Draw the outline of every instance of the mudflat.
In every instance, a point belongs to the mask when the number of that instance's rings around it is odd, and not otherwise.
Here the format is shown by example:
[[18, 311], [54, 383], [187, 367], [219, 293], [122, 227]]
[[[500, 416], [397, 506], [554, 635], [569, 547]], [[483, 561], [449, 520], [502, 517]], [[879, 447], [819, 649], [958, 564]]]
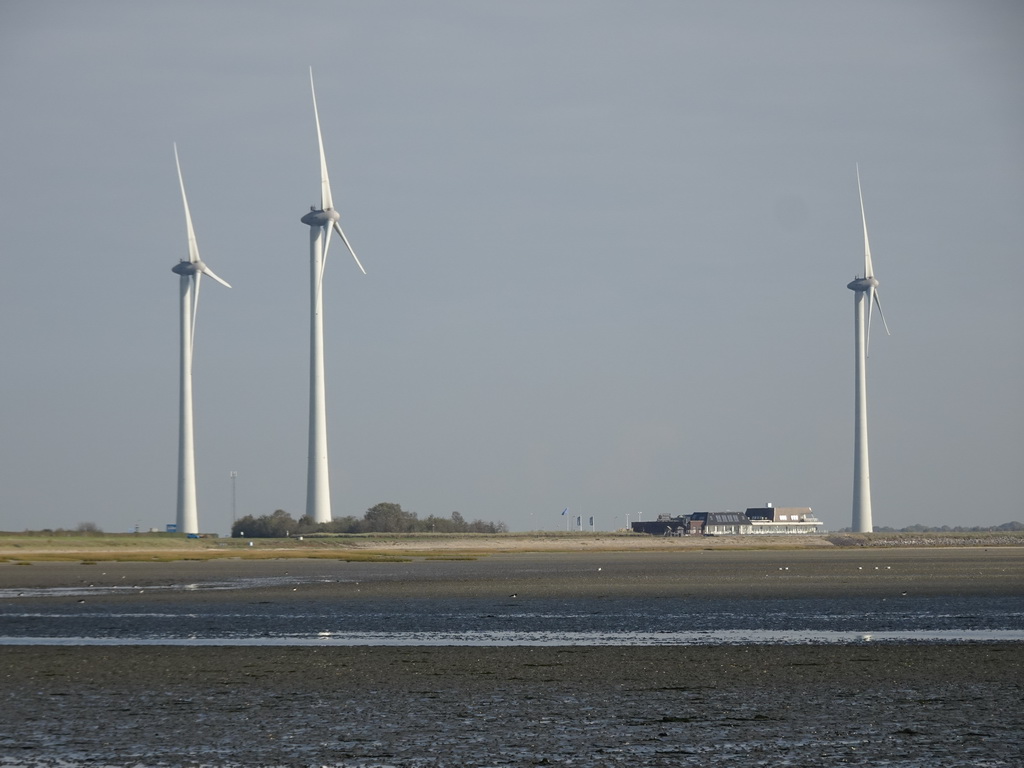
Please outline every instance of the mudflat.
[[617, 766], [815, 766], [1020, 766], [1024, 757], [1020, 703], [1024, 685], [1024, 653], [1020, 644], [779, 647], [747, 646], [604, 648], [0, 648], [0, 764], [26, 766]]
[[[205, 601], [234, 599], [239, 588], [254, 596], [287, 596], [298, 590], [307, 598], [498, 597], [513, 593], [538, 597], [610, 596], [671, 597], [759, 596], [788, 597], [843, 595], [1024, 595], [1024, 547], [794, 549], [688, 549], [644, 551], [501, 552], [453, 555], [408, 553], [397, 561], [371, 561], [316, 558], [179, 560], [154, 562], [134, 561], [0, 563], [0, 589], [15, 598], [18, 590], [60, 587], [117, 588], [129, 601], [133, 590], [147, 590], [146, 599]], [[204, 589], [200, 587], [235, 583], [235, 589]]]
[[[861, 643], [838, 645], [752, 645], [552, 647], [65, 647], [14, 645], [0, 648], [0, 765], [37, 766], [467, 766], [819, 766], [1018, 766], [1024, 763], [1024, 643]], [[23, 611], [85, 600], [108, 611], [131, 610], [135, 601], [216, 607], [234, 601], [330, 601], [510, 597], [672, 597], [676, 598], [897, 596], [902, 594], [1021, 597], [1024, 606], [1024, 552], [1019, 548], [768, 550], [688, 550], [662, 552], [500, 552], [467, 560], [412, 556], [399, 563], [311, 559], [1, 564], [0, 590]], [[35, 591], [52, 586], [96, 592], [52, 597]]]

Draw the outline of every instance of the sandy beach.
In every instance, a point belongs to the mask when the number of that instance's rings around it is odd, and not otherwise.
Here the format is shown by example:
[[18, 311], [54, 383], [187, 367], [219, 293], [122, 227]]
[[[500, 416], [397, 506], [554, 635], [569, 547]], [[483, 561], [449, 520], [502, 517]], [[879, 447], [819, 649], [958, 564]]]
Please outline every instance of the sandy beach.
[[[851, 645], [602, 647], [0, 647], [0, 766], [481, 766], [819, 766], [1017, 766], [1024, 762], [1020, 702], [1024, 696], [1024, 643], [880, 644], [865, 642]], [[45, 604], [50, 611], [81, 600], [111, 612], [132, 610], [133, 601], [213, 609], [230, 601], [335, 603], [527, 596], [583, 601], [601, 596], [700, 599], [860, 595], [889, 600], [909, 591], [927, 595], [1024, 597], [1024, 552], [1018, 548], [923, 549], [497, 553], [468, 560], [415, 557], [397, 563], [291, 560], [0, 564], [0, 589], [15, 590], [131, 584], [130, 593], [7, 599], [28, 611]], [[231, 590], [179, 589], [196, 583], [286, 577], [298, 582]]]

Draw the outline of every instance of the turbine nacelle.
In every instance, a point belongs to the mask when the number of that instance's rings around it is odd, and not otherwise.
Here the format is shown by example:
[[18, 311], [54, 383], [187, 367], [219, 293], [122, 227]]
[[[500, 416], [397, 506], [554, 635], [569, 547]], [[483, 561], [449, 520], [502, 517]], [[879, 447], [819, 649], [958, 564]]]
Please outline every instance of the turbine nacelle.
[[182, 276], [193, 276], [199, 273], [206, 273], [209, 271], [204, 262], [200, 260], [192, 262], [190, 261], [182, 260], [172, 268], [171, 271]]
[[310, 226], [329, 227], [333, 227], [340, 219], [340, 215], [336, 210], [330, 209], [319, 209], [314, 206], [311, 206], [310, 212], [301, 217], [301, 222]]
[[855, 279], [846, 286], [851, 290], [861, 292], [869, 291], [877, 288], [879, 284], [878, 280], [872, 276]]
[[[230, 288], [230, 284], [218, 276], [201, 260], [197, 260], [193, 261], [189, 261], [183, 260], [170, 269], [171, 271], [184, 277], [192, 277], [196, 278], [198, 286], [198, 280], [201, 275], [207, 275], [223, 285]], [[196, 300], [199, 300], [197, 295]]]

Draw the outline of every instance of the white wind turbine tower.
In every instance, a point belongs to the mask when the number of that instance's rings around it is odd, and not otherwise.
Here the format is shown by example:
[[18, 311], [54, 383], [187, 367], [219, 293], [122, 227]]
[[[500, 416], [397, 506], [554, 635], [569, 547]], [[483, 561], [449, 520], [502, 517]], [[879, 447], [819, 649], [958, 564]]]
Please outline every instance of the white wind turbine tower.
[[184, 208], [188, 240], [188, 260], [182, 260], [171, 269], [180, 276], [180, 387], [178, 473], [176, 522], [178, 533], [199, 533], [196, 492], [192, 383], [192, 368], [196, 318], [201, 278], [205, 274], [229, 288], [228, 283], [212, 272], [200, 258], [184, 186], [176, 145], [174, 150]]
[[888, 336], [889, 331], [882, 312], [877, 289], [879, 284], [874, 274], [871, 256], [858, 165], [857, 178], [864, 233], [864, 275], [850, 282], [847, 287], [855, 292], [855, 432], [852, 530], [859, 532], [873, 532], [868, 451], [866, 362], [868, 355], [872, 310], [876, 305]]
[[306, 514], [318, 523], [331, 522], [331, 510], [326, 413], [323, 328], [323, 275], [332, 232], [336, 231], [352, 255], [363, 274], [366, 273], [339, 224], [340, 216], [334, 208], [317, 108], [311, 67], [310, 78], [320, 157], [321, 183], [321, 203], [319, 209], [314, 205], [300, 220], [310, 226], [311, 301], [309, 425]]

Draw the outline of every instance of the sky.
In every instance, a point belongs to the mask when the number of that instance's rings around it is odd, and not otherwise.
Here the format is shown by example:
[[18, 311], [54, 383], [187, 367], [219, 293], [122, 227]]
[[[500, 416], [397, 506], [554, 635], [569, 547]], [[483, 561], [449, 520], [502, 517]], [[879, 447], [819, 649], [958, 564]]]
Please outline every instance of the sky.
[[418, 513], [505, 522], [511, 530], [565, 530], [564, 508], [606, 531], [633, 519], [760, 506], [811, 506], [830, 531], [850, 526], [853, 452], [854, 294], [845, 287], [864, 267], [856, 174], [859, 163], [875, 273], [891, 337], [874, 324], [867, 369], [874, 525], [993, 525], [1024, 518], [1024, 257], [1024, 6], [1014, 0], [877, 2], [592, 0], [205, 2], [3, 0], [0, 4], [0, 229], [6, 278], [0, 285], [0, 530], [70, 527], [89, 521], [108, 531], [161, 528], [175, 516], [178, 409], [178, 277], [169, 270], [188, 253], [172, 144], [177, 142], [201, 256], [232, 288], [204, 280], [196, 334], [194, 385], [200, 529], [226, 534], [233, 515], [304, 512], [308, 405], [309, 235], [299, 218], [319, 201], [318, 157], [309, 86], [312, 66], [336, 208], [367, 275], [334, 243], [324, 276], [327, 400], [334, 516], [357, 515], [381, 501]]

